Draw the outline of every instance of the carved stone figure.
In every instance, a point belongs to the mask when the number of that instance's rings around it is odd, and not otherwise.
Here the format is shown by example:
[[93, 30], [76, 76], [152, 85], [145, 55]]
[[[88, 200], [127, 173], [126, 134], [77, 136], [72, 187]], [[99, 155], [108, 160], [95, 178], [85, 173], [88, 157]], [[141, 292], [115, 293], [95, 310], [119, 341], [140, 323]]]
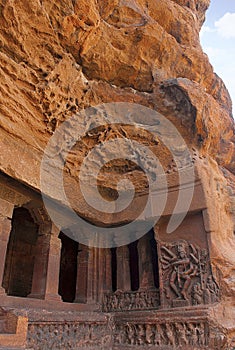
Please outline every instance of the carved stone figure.
[[[169, 254], [172, 256], [169, 260], [169, 264], [172, 268], [172, 270], [170, 278], [170, 286], [171, 288], [175, 293], [179, 299], [183, 299], [188, 300], [188, 290], [190, 286], [192, 277], [195, 276], [196, 270], [193, 264], [187, 255], [185, 248], [183, 244], [179, 244], [177, 247], [178, 252], [178, 256], [174, 256], [173, 254]], [[170, 252], [166, 247], [164, 251]]]
[[198, 342], [198, 338], [196, 328], [194, 324], [189, 323], [187, 326], [187, 328], [186, 333], [189, 340], [189, 345], [196, 346]]
[[147, 306], [146, 298], [148, 301], [148, 297], [147, 297], [145, 292], [140, 292], [139, 295], [139, 305], [141, 309], [146, 308]]
[[202, 249], [201, 251], [200, 258], [200, 272], [204, 274], [207, 272], [208, 255], [208, 253], [206, 249]]
[[153, 336], [152, 328], [150, 324], [147, 324], [146, 327], [146, 343], [148, 344], [152, 344], [152, 334]]
[[135, 303], [135, 308], [138, 309], [140, 308], [141, 304], [140, 293], [137, 292], [136, 294]]
[[128, 324], [127, 327], [127, 333], [128, 341], [130, 345], [134, 345], [135, 343], [136, 332], [135, 331], [135, 326], [130, 324]]
[[162, 342], [161, 332], [160, 327], [159, 325], [156, 325], [156, 328], [154, 334], [155, 332], [154, 343], [155, 345], [160, 346], [161, 346]]
[[130, 307], [131, 309], [136, 307], [134, 306], [136, 305], [135, 302], [135, 294], [132, 293], [130, 296]]
[[137, 342], [138, 345], [142, 345], [144, 344], [145, 334], [144, 325], [140, 324], [141, 325], [138, 325], [136, 329], [137, 329], [137, 334], [136, 338]]
[[198, 282], [194, 284], [192, 290], [192, 304], [195, 305], [199, 305], [203, 303], [203, 290], [201, 289], [200, 282], [199, 284]]
[[173, 348], [175, 345], [175, 336], [170, 324], [166, 324], [165, 329], [166, 334], [168, 341], [168, 345], [171, 345]]
[[199, 346], [201, 346], [205, 345], [204, 329], [204, 325], [202, 324], [200, 324], [196, 326], [196, 330], [198, 338], [198, 342]]
[[129, 309], [131, 306], [131, 301], [129, 293], [125, 293], [125, 305], [127, 305], [127, 309]]
[[205, 299], [207, 303], [213, 303], [218, 301], [219, 297], [219, 289], [217, 285], [214, 281], [212, 276], [210, 275], [207, 280], [205, 294]]
[[179, 323], [175, 325], [176, 327], [176, 333], [179, 345], [186, 345], [188, 344], [188, 340], [187, 339], [185, 325], [180, 323]]
[[126, 342], [126, 337], [125, 326], [123, 325], [119, 325], [119, 327], [117, 327], [115, 335], [115, 343], [120, 344], [122, 344]]

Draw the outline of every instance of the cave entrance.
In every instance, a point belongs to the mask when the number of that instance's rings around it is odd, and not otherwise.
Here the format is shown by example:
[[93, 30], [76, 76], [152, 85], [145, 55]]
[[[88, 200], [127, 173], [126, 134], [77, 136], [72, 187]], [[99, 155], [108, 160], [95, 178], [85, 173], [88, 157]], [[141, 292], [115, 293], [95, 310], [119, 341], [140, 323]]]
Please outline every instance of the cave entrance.
[[64, 302], [74, 302], [76, 293], [77, 269], [77, 260], [78, 250], [79, 244], [64, 234], [64, 233], [60, 232], [59, 237], [61, 240], [62, 245], [61, 252], [60, 266], [59, 287], [59, 292]]
[[154, 279], [154, 284], [157, 289], [161, 288], [160, 287], [159, 276], [159, 265], [158, 252], [157, 243], [155, 239], [153, 230], [152, 230], [149, 232], [150, 238], [151, 256], [153, 273]]
[[133, 291], [137, 291], [139, 288], [139, 261], [138, 246], [138, 241], [134, 241], [136, 242], [131, 243], [128, 245], [129, 251], [129, 260], [130, 268], [131, 290]]
[[27, 296], [31, 291], [35, 256], [34, 252], [38, 236], [38, 225], [34, 221], [27, 209], [22, 207], [14, 209], [12, 220], [12, 228], [10, 234], [7, 250], [4, 273], [3, 286], [7, 294], [11, 296], [27, 297]]

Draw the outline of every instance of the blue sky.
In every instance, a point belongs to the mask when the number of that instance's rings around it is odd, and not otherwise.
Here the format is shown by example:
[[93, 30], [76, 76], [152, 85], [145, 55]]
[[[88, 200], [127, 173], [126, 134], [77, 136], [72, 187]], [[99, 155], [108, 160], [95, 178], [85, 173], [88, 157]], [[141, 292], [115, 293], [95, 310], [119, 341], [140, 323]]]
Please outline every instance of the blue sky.
[[203, 26], [200, 34], [203, 50], [208, 54], [210, 61], [214, 68], [214, 70], [224, 81], [229, 91], [233, 101], [233, 114], [235, 114], [235, 0], [211, 0], [211, 4], [206, 15], [206, 21]]

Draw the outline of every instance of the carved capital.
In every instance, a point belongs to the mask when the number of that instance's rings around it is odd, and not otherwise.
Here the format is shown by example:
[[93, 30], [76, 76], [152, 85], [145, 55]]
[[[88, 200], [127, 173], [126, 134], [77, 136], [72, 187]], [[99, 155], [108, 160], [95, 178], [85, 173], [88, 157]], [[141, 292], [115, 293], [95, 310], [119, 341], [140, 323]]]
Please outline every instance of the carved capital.
[[1, 217], [6, 218], [12, 218], [14, 208], [14, 204], [11, 203], [7, 201], [0, 198], [0, 219]]
[[11, 220], [8, 218], [4, 217], [0, 217], [0, 241], [6, 242], [6, 243], [8, 242], [11, 230]]

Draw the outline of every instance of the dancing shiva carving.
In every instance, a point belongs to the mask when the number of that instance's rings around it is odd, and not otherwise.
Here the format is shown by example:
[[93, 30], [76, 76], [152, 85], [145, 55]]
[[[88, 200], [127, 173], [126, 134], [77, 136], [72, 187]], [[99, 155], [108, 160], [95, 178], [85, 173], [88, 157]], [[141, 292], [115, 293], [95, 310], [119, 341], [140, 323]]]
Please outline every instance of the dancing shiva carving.
[[206, 249], [202, 249], [194, 244], [191, 244], [183, 240], [169, 244], [161, 244], [160, 249], [161, 259], [160, 257], [161, 267], [161, 281], [163, 289], [163, 305], [175, 307], [213, 303], [219, 301], [219, 288], [213, 277], [209, 261], [209, 255]]

